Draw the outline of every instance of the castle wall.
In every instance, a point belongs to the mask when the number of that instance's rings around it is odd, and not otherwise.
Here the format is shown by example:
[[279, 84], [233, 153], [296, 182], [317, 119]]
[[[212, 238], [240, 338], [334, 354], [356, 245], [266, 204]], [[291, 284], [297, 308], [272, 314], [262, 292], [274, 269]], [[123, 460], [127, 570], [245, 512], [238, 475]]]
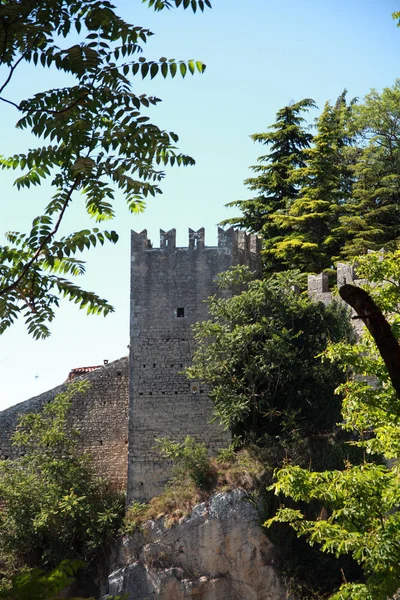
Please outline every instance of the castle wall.
[[212, 403], [208, 395], [209, 389], [200, 383], [188, 380], [182, 371], [190, 364], [194, 348], [191, 325], [207, 318], [207, 307], [204, 301], [208, 296], [220, 293], [214, 280], [217, 274], [237, 264], [247, 264], [252, 270], [259, 271], [261, 265], [257, 238], [231, 229], [227, 231], [219, 230], [219, 247], [206, 247], [204, 243], [204, 228], [196, 232], [189, 230], [189, 247], [175, 248], [175, 229], [168, 232], [161, 231], [160, 248], [152, 248], [145, 231], [140, 234], [132, 232], [131, 304], [130, 391], [130, 415], [128, 481], [128, 503], [134, 499], [147, 500], [161, 492], [170, 475], [170, 464], [161, 457], [155, 447], [155, 439], [166, 436], [181, 442], [188, 434], [205, 443], [212, 454], [229, 443], [230, 434], [222, 430], [217, 423], [211, 423]]
[[[80, 430], [80, 445], [83, 451], [88, 451], [92, 456], [95, 469], [98, 473], [106, 478], [110, 486], [116, 489], [125, 490], [127, 477], [128, 431], [128, 400], [129, 378], [129, 362], [127, 356], [84, 376], [91, 384], [87, 393], [77, 395], [73, 402], [68, 417], [69, 427]], [[66, 389], [64, 384], [31, 399], [0, 412], [0, 459], [12, 458], [16, 457], [16, 450], [11, 443], [11, 436], [15, 429], [20, 415], [40, 411], [45, 404], [53, 400], [55, 396]]]
[[[356, 312], [348, 304], [343, 301], [339, 295], [334, 296], [328, 287], [328, 275], [325, 273], [320, 273], [319, 275], [308, 275], [308, 295], [316, 302], [323, 302], [326, 306], [334, 301], [340, 303], [348, 309], [352, 318], [352, 326], [357, 338], [361, 336], [364, 330], [363, 322], [359, 319], [356, 319]], [[338, 262], [336, 267], [337, 283], [337, 288], [340, 289], [343, 285], [348, 284], [358, 286], [365, 284], [366, 280], [357, 278], [356, 270], [355, 266], [349, 263], [342, 263]]]
[[[175, 248], [175, 229], [168, 232], [161, 231], [160, 248], [152, 248], [145, 231], [140, 234], [132, 232], [131, 325], [130, 359], [124, 358], [97, 369], [82, 376], [90, 382], [90, 388], [85, 394], [76, 396], [68, 415], [70, 428], [79, 429], [81, 450], [90, 452], [97, 472], [106, 478], [112, 488], [128, 489], [128, 501], [134, 499], [147, 500], [161, 492], [170, 475], [170, 464], [162, 459], [154, 447], [156, 438], [168, 436], [175, 440], [183, 440], [188, 434], [205, 443], [212, 454], [230, 442], [230, 434], [211, 422], [213, 407], [207, 386], [187, 379], [183, 371], [191, 362], [194, 346], [191, 325], [207, 318], [207, 306], [203, 301], [212, 294], [231, 295], [219, 290], [214, 280], [217, 275], [235, 265], [246, 265], [259, 274], [261, 270], [260, 241], [257, 237], [232, 229], [218, 231], [218, 247], [205, 247], [204, 229], [196, 231], [189, 230], [189, 247]], [[66, 388], [64, 384], [38, 396], [0, 412], [0, 459], [15, 458], [17, 451], [10, 442], [20, 415], [38, 411]], [[82, 370], [77, 369], [73, 371], [74, 377]]]
[[[131, 267], [131, 288], [130, 357], [118, 360], [83, 376], [92, 385], [86, 394], [77, 396], [68, 415], [70, 427], [79, 430], [82, 450], [91, 453], [96, 471], [107, 479], [112, 488], [127, 489], [128, 503], [134, 499], [147, 500], [160, 493], [170, 477], [170, 463], [161, 458], [155, 446], [155, 439], [166, 436], [181, 442], [188, 434], [207, 444], [211, 454], [229, 443], [230, 434], [211, 421], [213, 409], [208, 387], [200, 382], [188, 380], [182, 371], [190, 364], [195, 347], [191, 327], [194, 323], [209, 318], [204, 300], [211, 295], [231, 295], [219, 290], [214, 280], [217, 275], [235, 265], [248, 265], [258, 276], [261, 272], [260, 241], [257, 237], [232, 229], [218, 231], [218, 247], [205, 247], [204, 228], [196, 232], [189, 229], [189, 247], [175, 248], [175, 230], [160, 232], [160, 248], [152, 248], [146, 232], [132, 234]], [[38, 411], [66, 388], [64, 384], [0, 413], [0, 459], [16, 457], [16, 450], [10, 442], [20, 414]], [[327, 274], [309, 275], [308, 292], [314, 300], [329, 304], [334, 299], [328, 288]], [[351, 265], [339, 263], [337, 269], [338, 288], [345, 283], [362, 284]], [[357, 335], [361, 334], [362, 324], [359, 320], [354, 322]]]

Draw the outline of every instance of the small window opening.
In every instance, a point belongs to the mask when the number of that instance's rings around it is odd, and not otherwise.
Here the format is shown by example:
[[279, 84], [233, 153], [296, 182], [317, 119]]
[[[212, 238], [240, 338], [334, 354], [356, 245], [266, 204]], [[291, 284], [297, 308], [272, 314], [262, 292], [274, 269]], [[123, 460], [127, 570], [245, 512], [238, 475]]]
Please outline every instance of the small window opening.
[[168, 247], [169, 244], [169, 240], [167, 238], [165, 241], [165, 247]]
[[184, 307], [178, 307], [177, 310], [177, 317], [180, 318], [184, 317]]

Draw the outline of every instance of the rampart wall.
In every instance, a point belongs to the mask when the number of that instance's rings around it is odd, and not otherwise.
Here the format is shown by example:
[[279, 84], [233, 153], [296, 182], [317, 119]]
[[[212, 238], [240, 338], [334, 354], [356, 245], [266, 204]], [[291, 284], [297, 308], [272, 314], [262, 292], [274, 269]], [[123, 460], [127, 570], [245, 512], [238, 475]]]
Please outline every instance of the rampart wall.
[[[328, 287], [328, 275], [325, 273], [320, 273], [319, 275], [308, 275], [308, 294], [315, 302], [322, 302], [326, 305], [331, 303], [334, 299], [338, 302], [343, 303], [349, 309], [352, 317], [356, 316], [355, 311], [348, 306], [339, 296], [334, 296]], [[339, 288], [345, 284], [360, 286], [366, 283], [366, 279], [361, 279], [357, 277], [356, 266], [348, 263], [337, 263], [337, 287]], [[358, 338], [360, 336], [364, 327], [363, 322], [359, 319], [354, 319], [351, 323]]]
[[[77, 395], [73, 402], [68, 416], [68, 420], [71, 427], [80, 431], [80, 444], [83, 451], [88, 451], [92, 455], [95, 468], [97, 472], [106, 478], [111, 488], [124, 490], [127, 482], [128, 427], [129, 359], [124, 357], [83, 376], [90, 382], [90, 388], [85, 394]], [[12, 458], [16, 456], [16, 450], [11, 443], [11, 436], [15, 429], [20, 415], [41, 410], [44, 405], [54, 399], [56, 395], [65, 390], [65, 383], [53, 389], [12, 407], [0, 412], [0, 459]]]

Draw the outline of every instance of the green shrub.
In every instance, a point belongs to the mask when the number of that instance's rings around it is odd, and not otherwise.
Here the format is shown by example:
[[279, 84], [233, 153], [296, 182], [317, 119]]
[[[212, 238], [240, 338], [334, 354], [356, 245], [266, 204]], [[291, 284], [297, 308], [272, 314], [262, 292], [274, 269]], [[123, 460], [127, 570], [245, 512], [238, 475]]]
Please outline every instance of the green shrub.
[[[50, 572], [45, 572], [40, 569], [25, 570], [12, 578], [10, 585], [6, 590], [0, 591], [0, 598], [7, 600], [56, 600], [56, 598], [65, 597], [66, 590], [75, 580], [75, 576], [79, 570], [84, 567], [84, 563], [77, 559], [75, 560], [64, 560], [54, 569]], [[127, 600], [127, 595], [122, 596], [109, 596], [106, 600]], [[70, 598], [70, 600], [84, 600], [77, 598]], [[94, 600], [93, 597], [87, 600]]]
[[205, 443], [199, 443], [192, 437], [188, 435], [185, 439], [183, 443], [174, 442], [167, 438], [156, 439], [159, 450], [163, 457], [172, 460], [174, 467], [173, 473], [175, 478], [180, 478], [187, 475], [199, 489], [206, 489], [210, 487], [215, 477], [215, 473]]
[[0, 496], [2, 504], [0, 515], [0, 558], [6, 573], [18, 573], [23, 568], [54, 568], [64, 559], [80, 559], [89, 564], [97, 560], [98, 556], [103, 553], [118, 531], [124, 512], [124, 497], [120, 494], [109, 491], [105, 483], [94, 473], [89, 455], [83, 454], [78, 445], [78, 434], [67, 425], [66, 418], [73, 396], [86, 390], [87, 386], [85, 382], [70, 385], [66, 391], [44, 407], [41, 413], [22, 415], [14, 439], [14, 444], [22, 454], [16, 459], [0, 461]]

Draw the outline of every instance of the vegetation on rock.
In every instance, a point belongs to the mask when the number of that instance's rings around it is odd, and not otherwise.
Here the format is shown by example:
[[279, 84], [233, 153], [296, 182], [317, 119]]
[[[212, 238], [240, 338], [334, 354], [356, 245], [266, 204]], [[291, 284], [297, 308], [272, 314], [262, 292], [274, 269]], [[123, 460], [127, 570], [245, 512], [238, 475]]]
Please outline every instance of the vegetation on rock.
[[95, 475], [88, 455], [84, 455], [79, 448], [77, 432], [70, 431], [65, 419], [73, 398], [87, 387], [85, 382], [70, 384], [67, 390], [43, 408], [42, 412], [22, 415], [13, 441], [20, 454], [18, 458], [0, 461], [0, 495], [2, 507], [0, 513], [0, 556], [2, 567], [2, 587], [8, 587], [10, 575], [26, 569], [38, 568], [53, 569], [64, 559], [81, 559], [88, 565], [96, 563], [100, 556], [104, 556], [111, 542], [115, 539], [124, 511], [124, 496], [108, 490], [106, 483]]
[[222, 450], [217, 458], [209, 458], [204, 451], [204, 444], [196, 442], [192, 437], [188, 436], [184, 442], [179, 444], [166, 439], [162, 439], [162, 447], [166, 450], [174, 465], [173, 475], [171, 480], [161, 495], [152, 499], [148, 504], [137, 502], [133, 502], [128, 509], [122, 528], [122, 533], [132, 533], [143, 526], [149, 520], [163, 518], [165, 527], [170, 527], [189, 515], [195, 505], [208, 499], [212, 494], [240, 487], [255, 495], [264, 487], [265, 467], [255, 449], [247, 448], [237, 452], [232, 448]]

